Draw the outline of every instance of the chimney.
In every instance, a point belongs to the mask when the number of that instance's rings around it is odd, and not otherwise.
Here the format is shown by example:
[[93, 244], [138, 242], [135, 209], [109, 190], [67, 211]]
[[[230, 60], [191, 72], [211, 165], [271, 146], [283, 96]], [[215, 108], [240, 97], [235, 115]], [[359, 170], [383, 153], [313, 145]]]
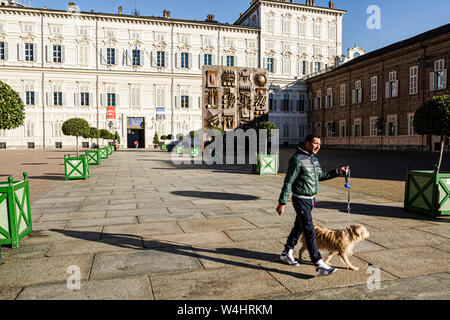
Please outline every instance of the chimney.
[[170, 16], [171, 12], [167, 10], [164, 10], [163, 13], [163, 17], [169, 19], [170, 19]]
[[306, 5], [311, 6], [315, 6], [315, 0], [306, 0]]
[[75, 12], [77, 8], [75, 3], [73, 2], [69, 2], [69, 6], [68, 11]]
[[121, 15], [122, 15], [123, 11], [123, 10], [122, 6], [119, 6], [118, 10], [118, 14]]
[[215, 22], [215, 16], [212, 14], [208, 14], [207, 16], [207, 20], [205, 21], [211, 22]]
[[335, 9], [335, 4], [331, 1], [329, 1], [329, 8], [331, 9]]

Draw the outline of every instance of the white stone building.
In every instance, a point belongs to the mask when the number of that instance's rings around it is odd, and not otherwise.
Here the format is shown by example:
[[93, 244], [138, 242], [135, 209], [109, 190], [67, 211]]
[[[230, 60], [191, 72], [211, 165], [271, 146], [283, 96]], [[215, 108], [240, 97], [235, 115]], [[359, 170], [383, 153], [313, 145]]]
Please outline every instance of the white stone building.
[[[335, 9], [332, 1], [327, 8], [315, 6], [314, 0], [308, 0], [306, 5], [285, 1], [255, 0], [250, 7], [233, 25], [218, 23], [211, 14], [204, 21], [172, 19], [166, 10], [162, 17], [123, 15], [120, 7], [117, 15], [94, 12], [80, 12], [72, 2], [67, 11], [17, 6], [9, 1], [0, 1], [0, 78], [20, 94], [26, 106], [25, 126], [13, 130], [0, 132], [0, 148], [57, 148], [74, 146], [74, 138], [62, 136], [61, 125], [65, 120], [75, 117], [84, 118], [94, 127], [120, 133], [122, 148], [138, 138], [141, 147], [152, 147], [153, 135], [184, 134], [201, 128], [201, 69], [203, 64], [243, 66], [268, 68], [270, 73], [270, 118], [280, 130], [280, 143], [297, 144], [306, 134], [306, 110], [309, 106], [305, 83], [301, 79], [313, 72], [335, 63], [336, 57], [342, 55], [342, 17], [346, 11]], [[115, 119], [106, 119], [108, 106], [115, 110]], [[85, 147], [89, 141], [84, 139]]]

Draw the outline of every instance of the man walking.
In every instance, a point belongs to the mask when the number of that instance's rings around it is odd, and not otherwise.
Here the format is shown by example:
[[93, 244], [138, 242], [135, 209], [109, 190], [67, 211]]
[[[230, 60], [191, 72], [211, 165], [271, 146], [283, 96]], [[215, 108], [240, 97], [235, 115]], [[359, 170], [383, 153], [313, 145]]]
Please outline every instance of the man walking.
[[298, 147], [296, 152], [289, 161], [289, 166], [279, 200], [279, 204], [276, 210], [280, 216], [284, 213], [292, 187], [292, 200], [296, 215], [294, 226], [286, 242], [285, 249], [282, 253], [280, 259], [287, 264], [298, 267], [299, 263], [293, 258], [293, 249], [297, 244], [303, 232], [311, 260], [315, 264], [317, 275], [324, 276], [333, 274], [336, 270], [336, 268], [328, 266], [322, 259], [317, 247], [315, 230], [312, 218], [312, 214], [315, 204], [315, 196], [318, 191], [318, 182], [328, 180], [348, 174], [349, 167], [348, 166], [326, 172], [323, 172], [316, 156], [320, 149], [321, 145], [321, 140], [319, 136], [310, 135], [305, 138], [305, 148]]

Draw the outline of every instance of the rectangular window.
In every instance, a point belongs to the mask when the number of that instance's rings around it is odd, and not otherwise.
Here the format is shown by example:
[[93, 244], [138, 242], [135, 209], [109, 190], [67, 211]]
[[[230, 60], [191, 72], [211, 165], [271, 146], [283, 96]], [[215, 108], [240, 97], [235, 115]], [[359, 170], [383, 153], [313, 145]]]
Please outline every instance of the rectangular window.
[[188, 44], [189, 42], [189, 35], [180, 35], [180, 43], [184, 44]]
[[80, 103], [81, 106], [89, 106], [90, 104], [89, 97], [89, 93], [87, 92], [81, 92], [80, 97], [81, 98]]
[[283, 99], [282, 111], [285, 112], [289, 112], [289, 104], [290, 98], [288, 93], [285, 93]]
[[370, 120], [370, 136], [375, 137], [373, 136], [377, 136], [378, 132], [378, 118], [376, 117], [371, 117]]
[[107, 48], [107, 64], [110, 65], [115, 65], [116, 57], [115, 57], [116, 55], [115, 48]]
[[212, 65], [212, 55], [210, 54], [205, 54], [204, 57], [204, 64], [207, 65]]
[[88, 65], [89, 63], [89, 48], [87, 45], [83, 45], [79, 47], [80, 59], [80, 64], [83, 65]]
[[327, 91], [327, 101], [326, 99], [327, 108], [332, 108], [333, 106], [333, 90], [332, 88], [328, 88]]
[[274, 111], [274, 96], [271, 92], [269, 95], [269, 111]]
[[376, 101], [377, 99], [377, 76], [371, 78], [371, 101]]
[[340, 121], [340, 137], [346, 137], [346, 121], [344, 120], [342, 121]]
[[61, 45], [54, 45], [53, 48], [53, 62], [56, 63], [61, 63], [62, 61], [62, 49]]
[[340, 106], [343, 107], [346, 105], [346, 85], [344, 84], [343, 83], [340, 87]]
[[114, 93], [107, 93], [107, 106], [116, 106], [116, 94]]
[[272, 32], [274, 31], [274, 19], [273, 17], [269, 17], [267, 20], [267, 31]]
[[352, 93], [353, 99], [353, 104], [357, 104], [362, 103], [362, 81], [360, 80], [356, 81], [355, 82], [355, 88], [353, 91], [353, 95]]
[[288, 124], [284, 124], [283, 127], [283, 134], [284, 138], [288, 138], [289, 136], [289, 126]]
[[388, 120], [386, 124], [387, 128], [387, 135], [390, 136], [397, 136], [397, 116], [395, 115], [391, 115], [393, 116], [388, 116]]
[[397, 72], [395, 71], [389, 73], [389, 82], [386, 83], [386, 97], [389, 98], [397, 97], [398, 95], [398, 87]]
[[408, 135], [416, 135], [416, 133], [414, 129], [414, 113], [409, 113], [408, 116]]
[[234, 61], [235, 59], [234, 58], [236, 57], [232, 56], [227, 56], [226, 58], [227, 62], [227, 66], [234, 66]]
[[354, 137], [361, 137], [361, 119], [355, 119], [354, 126]]
[[4, 42], [0, 42], [0, 60], [6, 60], [5, 53], [5, 44]]
[[314, 72], [317, 72], [321, 70], [321, 62], [315, 62], [314, 65]]
[[447, 71], [448, 70], [444, 69], [444, 65], [445, 61], [443, 60], [439, 60], [434, 62], [434, 90], [441, 90], [446, 89], [447, 85], [446, 86], [447, 78]]
[[25, 43], [25, 61], [34, 61], [34, 44], [30, 43]]
[[248, 48], [251, 49], [256, 49], [256, 42], [253, 40], [249, 40], [248, 43]]
[[418, 66], [415, 66], [410, 68], [410, 73], [409, 90], [409, 94], [411, 95], [418, 94]]
[[300, 124], [298, 128], [299, 130], [299, 138], [304, 138], [305, 136], [305, 126], [301, 125]]
[[256, 56], [254, 55], [250, 55], [247, 57], [248, 61], [248, 67], [256, 68], [257, 66], [256, 60]]
[[319, 91], [321, 90], [317, 91], [317, 94], [315, 102], [315, 109], [317, 110], [321, 109], [322, 99], [321, 91]]
[[266, 41], [266, 44], [267, 50], [273, 50], [275, 49], [275, 45], [274, 41]]
[[140, 107], [141, 105], [141, 94], [140, 96], [141, 91], [139, 86], [133, 86], [131, 89], [131, 106], [134, 107]]
[[182, 95], [181, 98], [181, 108], [189, 108], [189, 96]]
[[290, 34], [291, 32], [291, 21], [288, 19], [284, 19], [282, 23], [283, 23], [283, 33], [286, 34]]
[[189, 53], [181, 53], [181, 68], [187, 68], [185, 69], [189, 68]]
[[336, 26], [334, 25], [330, 25], [328, 29], [329, 37], [329, 39], [336, 39]]
[[54, 92], [53, 95], [53, 105], [56, 106], [61, 106], [63, 105], [62, 96], [62, 92]]
[[132, 65], [135, 66], [140, 66], [141, 64], [141, 50], [132, 50]]
[[274, 58], [267, 58], [267, 68], [269, 73], [274, 73]]
[[305, 96], [304, 94], [300, 94], [300, 98], [297, 102], [297, 111], [300, 112], [305, 112]]
[[161, 51], [158, 51], [157, 54], [157, 67], [165, 67], [165, 52]]
[[302, 61], [302, 75], [306, 75], [307, 73], [307, 61]]
[[27, 122], [26, 125], [26, 137], [33, 137], [35, 134], [35, 126], [33, 122]]
[[35, 104], [35, 92], [33, 91], [26, 91], [26, 105], [30, 106], [34, 106]]
[[304, 22], [299, 22], [299, 36], [306, 36], [306, 23]]
[[314, 37], [319, 38], [321, 37], [321, 29], [322, 27], [320, 23], [314, 23], [313, 31], [314, 35]]
[[165, 103], [165, 92], [164, 88], [157, 88], [156, 97], [156, 105], [159, 107], [164, 107]]
[[284, 59], [283, 57], [283, 74], [290, 74], [291, 72], [291, 59], [289, 57], [285, 57]]

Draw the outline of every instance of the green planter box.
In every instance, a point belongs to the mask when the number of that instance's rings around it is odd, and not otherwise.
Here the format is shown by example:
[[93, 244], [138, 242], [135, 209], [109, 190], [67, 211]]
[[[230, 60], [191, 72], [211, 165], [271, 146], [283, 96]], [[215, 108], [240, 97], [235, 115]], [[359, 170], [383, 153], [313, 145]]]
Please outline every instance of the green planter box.
[[161, 150], [165, 151], [169, 150], [168, 149], [167, 145], [163, 144], [162, 146], [161, 144]]
[[0, 245], [10, 245], [14, 248], [18, 248], [20, 240], [32, 233], [32, 223], [30, 202], [29, 183], [27, 176], [28, 175], [25, 171], [23, 181], [13, 181], [13, 177], [9, 177], [7, 182], [0, 182]]
[[89, 164], [85, 155], [83, 155], [79, 157], [73, 157], [67, 156], [64, 157], [65, 173], [65, 180], [85, 179], [89, 178]]
[[106, 147], [108, 154], [108, 156], [113, 154], [112, 146], [108, 146]]
[[259, 154], [257, 157], [257, 162], [256, 166], [253, 167], [253, 172], [254, 172], [260, 175], [277, 175], [279, 166], [278, 160], [278, 156], [276, 155], [269, 155]]
[[190, 150], [190, 157], [193, 158], [200, 158], [200, 154], [201, 154], [200, 148], [195, 147], [191, 147]]
[[176, 153], [180, 155], [183, 155], [184, 153], [184, 146], [176, 146]]
[[109, 153], [107, 149], [108, 148], [99, 148], [100, 156], [101, 159], [107, 159], [109, 157]]
[[89, 165], [99, 165], [101, 164], [101, 160], [100, 151], [98, 150], [92, 151], [86, 150], [85, 152], [87, 159]]
[[408, 167], [406, 178], [404, 205], [405, 212], [406, 211], [421, 213], [425, 214], [431, 217], [450, 215], [450, 173], [439, 173], [436, 166], [435, 171], [425, 171], [411, 170]]

